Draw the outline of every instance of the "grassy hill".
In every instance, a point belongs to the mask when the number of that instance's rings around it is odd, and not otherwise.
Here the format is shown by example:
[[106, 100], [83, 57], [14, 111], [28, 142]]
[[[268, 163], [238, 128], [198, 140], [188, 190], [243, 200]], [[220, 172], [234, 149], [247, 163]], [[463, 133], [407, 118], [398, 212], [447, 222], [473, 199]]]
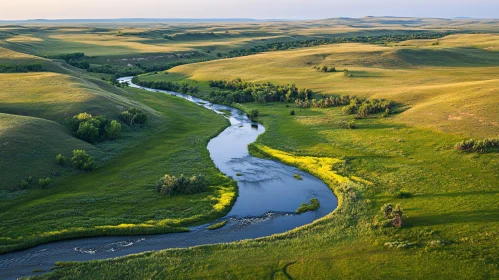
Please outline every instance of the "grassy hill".
[[[499, 53], [493, 50], [498, 44], [496, 35], [454, 35], [438, 40], [439, 45], [413, 46], [409, 43], [402, 43], [392, 46], [383, 46], [360, 44], [346, 44], [332, 45], [278, 52], [273, 52], [244, 57], [180, 66], [167, 72], [200, 82], [215, 79], [229, 79], [240, 78], [251, 81], [260, 82], [268, 81], [280, 84], [294, 83], [321, 93], [339, 95], [347, 94], [361, 97], [378, 98], [386, 98], [404, 104], [409, 108], [396, 119], [407, 123], [430, 127], [474, 137], [496, 137], [499, 133], [496, 117], [499, 113], [496, 74], [499, 70]], [[322, 73], [312, 68], [318, 65], [335, 67], [341, 72], [333, 73]], [[143, 78], [151, 80], [168, 79], [168, 75], [157, 74]], [[341, 70], [348, 69], [352, 77], [346, 77]]]
[[[206, 146], [207, 141], [227, 125], [227, 120], [211, 111], [199, 110], [199, 106], [175, 97], [129, 89], [122, 90], [107, 83], [93, 78], [63, 63], [2, 49], [0, 62], [8, 63], [40, 62], [47, 66], [44, 72], [14, 73], [0, 74], [0, 167], [3, 175], [0, 184], [1, 203], [0, 210], [0, 252], [6, 252], [60, 239], [107, 234], [130, 234], [181, 231], [188, 225], [196, 224], [220, 217], [229, 209], [235, 197], [235, 186], [229, 179], [220, 174], [211, 161]], [[143, 108], [150, 120], [144, 127], [130, 127], [123, 123], [121, 139], [91, 145], [74, 137], [69, 130], [69, 122], [74, 115], [84, 112], [119, 120], [119, 113], [133, 106]], [[206, 192], [196, 195], [167, 198], [156, 193], [155, 184], [160, 177], [166, 174], [206, 175], [210, 186]], [[79, 172], [67, 165], [59, 166], [54, 158], [61, 152], [68, 160], [75, 149], [83, 149], [96, 159], [97, 170], [87, 173]], [[43, 189], [37, 185], [38, 178], [51, 178], [50, 187]], [[28, 187], [20, 188], [20, 183], [30, 177], [34, 178]], [[49, 72], [49, 68], [60, 72]]]

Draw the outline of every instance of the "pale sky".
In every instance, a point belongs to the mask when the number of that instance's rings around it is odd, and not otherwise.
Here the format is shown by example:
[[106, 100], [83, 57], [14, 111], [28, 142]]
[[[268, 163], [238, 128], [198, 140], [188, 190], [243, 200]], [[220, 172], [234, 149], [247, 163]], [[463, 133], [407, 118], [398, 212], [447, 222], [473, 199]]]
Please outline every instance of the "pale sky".
[[459, 17], [492, 18], [499, 18], [499, 0], [197, 0], [196, 0], [0, 0], [0, 20], [33, 19], [67, 19], [126, 18], [244, 18], [267, 19], [318, 19], [336, 17], [392, 16], [442, 17], [446, 18]]

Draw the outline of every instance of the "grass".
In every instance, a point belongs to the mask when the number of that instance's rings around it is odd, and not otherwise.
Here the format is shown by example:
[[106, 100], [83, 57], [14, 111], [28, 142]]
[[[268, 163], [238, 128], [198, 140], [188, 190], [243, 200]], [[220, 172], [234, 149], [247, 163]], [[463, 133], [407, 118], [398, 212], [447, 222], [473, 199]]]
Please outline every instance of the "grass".
[[[337, 124], [345, 118], [340, 108], [318, 109], [296, 109], [296, 116], [289, 117], [289, 108], [282, 103], [246, 104], [237, 106], [244, 110], [259, 109], [259, 120], [267, 129], [249, 149], [253, 155], [273, 158], [306, 171], [326, 182], [339, 198], [339, 206], [336, 211], [310, 225], [271, 237], [233, 243], [147, 253], [111, 260], [78, 263], [38, 278], [61, 277], [91, 279], [96, 277], [161, 278], [208, 278], [265, 279], [284, 277], [296, 279], [316, 279], [328, 274], [340, 279], [430, 278], [449, 279], [493, 279], [499, 277], [498, 248], [499, 216], [498, 183], [499, 160], [495, 153], [475, 154], [457, 152], [452, 146], [466, 136], [498, 135], [495, 123], [497, 98], [495, 90], [497, 66], [471, 65], [467, 62], [457, 66], [406, 66], [411, 62], [396, 56], [401, 46], [380, 47], [367, 45], [347, 44], [264, 54], [182, 66], [172, 69], [166, 77], [174, 74], [192, 83], [203, 85], [216, 74], [218, 79], [241, 78], [253, 81], [294, 82], [299, 86], [336, 94], [352, 94], [369, 97], [386, 97], [406, 105], [405, 111], [397, 113], [386, 119], [372, 117], [358, 120], [358, 130], [344, 130]], [[386, 203], [401, 204], [406, 219], [403, 228], [387, 227], [379, 209]], [[324, 59], [324, 55], [332, 62], [346, 64], [353, 74], [352, 79], [332, 73], [319, 73], [310, 68]], [[487, 40], [481, 34], [452, 37], [452, 43], [465, 41], [468, 46]], [[446, 38], [438, 45], [428, 47], [436, 49], [446, 47]], [[379, 59], [377, 67], [365, 66]], [[484, 52], [483, 56], [496, 55]]]
[[[64, 177], [54, 181], [54, 186], [48, 189], [30, 189], [3, 201], [1, 207], [1, 220], [0, 227], [3, 233], [0, 239], [0, 247], [2, 251], [17, 249], [49, 241], [72, 237], [117, 234], [158, 233], [185, 230], [185, 226], [202, 223], [224, 215], [230, 208], [235, 198], [235, 184], [227, 178], [221, 175], [211, 161], [206, 146], [208, 140], [227, 125], [227, 121], [222, 117], [208, 110], [199, 110], [198, 106], [182, 99], [161, 94], [138, 91], [134, 91], [133, 98], [154, 108], [163, 118], [161, 129], [134, 146], [129, 148], [93, 172]], [[165, 173], [190, 175], [202, 173], [206, 175], [211, 186], [207, 192], [195, 195], [165, 198], [157, 193], [153, 184]], [[52, 166], [56, 165], [55, 156], [59, 152], [54, 152]], [[177, 161], [182, 156], [182, 162]]]
[[224, 221], [210, 225], [210, 226], [206, 228], [209, 230], [213, 230], [218, 229], [226, 225], [227, 223], [227, 222], [225, 219]]
[[[479, 35], [453, 35], [440, 40], [440, 45], [419, 47], [405, 46], [383, 46], [360, 44], [341, 44], [299, 49], [281, 52], [273, 52], [244, 57], [179, 66], [167, 72], [200, 83], [214, 79], [223, 79], [230, 80], [236, 78], [257, 82], [272, 82], [280, 84], [295, 83], [300, 87], [310, 88], [317, 92], [338, 95], [347, 94], [371, 98], [385, 98], [407, 105], [406, 110], [396, 118], [409, 125], [422, 126], [441, 131], [477, 137], [496, 137], [499, 133], [499, 125], [495, 116], [499, 115], [498, 107], [494, 105], [499, 101], [497, 91], [499, 81], [496, 76], [499, 64], [497, 52], [484, 48], [478, 48], [473, 46], [493, 44], [487, 36]], [[321, 73], [312, 68], [317, 65], [334, 66], [338, 69], [348, 68], [353, 77], [346, 77], [341, 73]], [[147, 79], [156, 79], [153, 75]]]
[[304, 203], [301, 204], [300, 207], [297, 208], [296, 213], [299, 214], [311, 211], [313, 211], [319, 208], [320, 207], [320, 203], [319, 202], [316, 198], [312, 198], [310, 201], [310, 204]]

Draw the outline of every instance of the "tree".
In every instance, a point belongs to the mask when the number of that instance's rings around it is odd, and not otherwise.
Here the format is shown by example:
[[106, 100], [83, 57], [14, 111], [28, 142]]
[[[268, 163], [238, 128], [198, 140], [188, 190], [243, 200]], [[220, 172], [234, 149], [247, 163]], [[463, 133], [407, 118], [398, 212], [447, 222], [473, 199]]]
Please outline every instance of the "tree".
[[82, 122], [80, 124], [76, 134], [78, 138], [90, 143], [94, 143], [98, 140], [99, 136], [99, 129], [96, 127], [90, 122]]
[[38, 181], [38, 185], [42, 188], [43, 188], [47, 187], [50, 183], [51, 179], [50, 181], [50, 178], [40, 178]]
[[257, 109], [251, 109], [253, 110], [249, 110], [251, 111], [247, 114], [249, 118], [253, 121], [254, 121], [258, 118], [259, 114], [259, 110]]
[[56, 160], [59, 165], [63, 166], [65, 164], [66, 160], [66, 159], [62, 154], [58, 154], [56, 157]]
[[73, 158], [72, 156], [71, 161], [72, 163], [74, 168], [80, 170], [90, 171], [94, 169], [94, 162], [93, 157], [90, 157], [86, 151], [82, 150], [74, 150], [73, 153]]
[[106, 137], [110, 140], [118, 139], [120, 137], [121, 129], [121, 124], [116, 121], [117, 120], [112, 120], [111, 122], [106, 125], [105, 130]]
[[293, 108], [290, 112], [290, 115], [295, 115], [295, 112]]

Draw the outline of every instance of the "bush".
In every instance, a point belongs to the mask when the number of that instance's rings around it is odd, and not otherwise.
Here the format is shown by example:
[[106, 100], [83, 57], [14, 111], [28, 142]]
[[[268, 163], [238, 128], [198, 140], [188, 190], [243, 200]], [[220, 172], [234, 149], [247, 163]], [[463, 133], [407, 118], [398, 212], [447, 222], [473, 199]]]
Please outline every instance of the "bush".
[[120, 137], [121, 129], [121, 124], [116, 121], [117, 120], [112, 120], [110, 123], [105, 126], [105, 134], [107, 138], [107, 139], [112, 140], [117, 139]]
[[291, 110], [290, 113], [290, 115], [295, 115], [295, 110]]
[[81, 122], [76, 133], [76, 134], [78, 138], [85, 141], [89, 143], [94, 143], [98, 140], [99, 136], [99, 129], [96, 127], [90, 122]]
[[25, 180], [21, 180], [20, 185], [19, 183], [19, 188], [21, 189], [25, 189], [29, 186], [29, 182]]
[[66, 160], [66, 159], [62, 154], [58, 154], [56, 157], [56, 160], [59, 165], [63, 166], [65, 164]]
[[180, 194], [191, 194], [203, 192], [207, 188], [207, 183], [203, 175], [193, 176], [189, 178], [182, 174], [178, 178], [174, 176], [166, 175], [159, 180], [157, 184], [157, 191], [161, 194], [168, 196], [172, 196]]
[[403, 216], [403, 211], [399, 204], [394, 209], [392, 205], [393, 204], [386, 204], [381, 208], [381, 212], [382, 212], [384, 217], [390, 221], [392, 225], [396, 227], [400, 227], [404, 225]]
[[141, 125], [145, 124], [148, 120], [148, 118], [146, 114], [140, 109], [133, 107], [129, 109], [128, 110], [121, 113], [121, 118], [127, 125], [131, 126], [135, 124], [139, 124]]
[[455, 149], [462, 151], [478, 152], [483, 153], [487, 152], [489, 148], [498, 148], [499, 146], [499, 139], [488, 139], [480, 140], [470, 139], [468, 140], [464, 140], [460, 142], [455, 145]]
[[50, 183], [51, 179], [50, 181], [50, 178], [44, 178], [46, 179], [40, 178], [38, 181], [38, 185], [42, 188], [46, 188]]
[[249, 110], [251, 111], [247, 114], [249, 118], [253, 121], [257, 120], [257, 119], [259, 115], [259, 110], [257, 109], [251, 109], [253, 110]]
[[82, 150], [74, 150], [73, 152], [73, 156], [71, 159], [72, 164], [75, 169], [81, 170], [90, 171], [94, 169], [94, 162], [93, 158], [88, 155], [86, 151]]

